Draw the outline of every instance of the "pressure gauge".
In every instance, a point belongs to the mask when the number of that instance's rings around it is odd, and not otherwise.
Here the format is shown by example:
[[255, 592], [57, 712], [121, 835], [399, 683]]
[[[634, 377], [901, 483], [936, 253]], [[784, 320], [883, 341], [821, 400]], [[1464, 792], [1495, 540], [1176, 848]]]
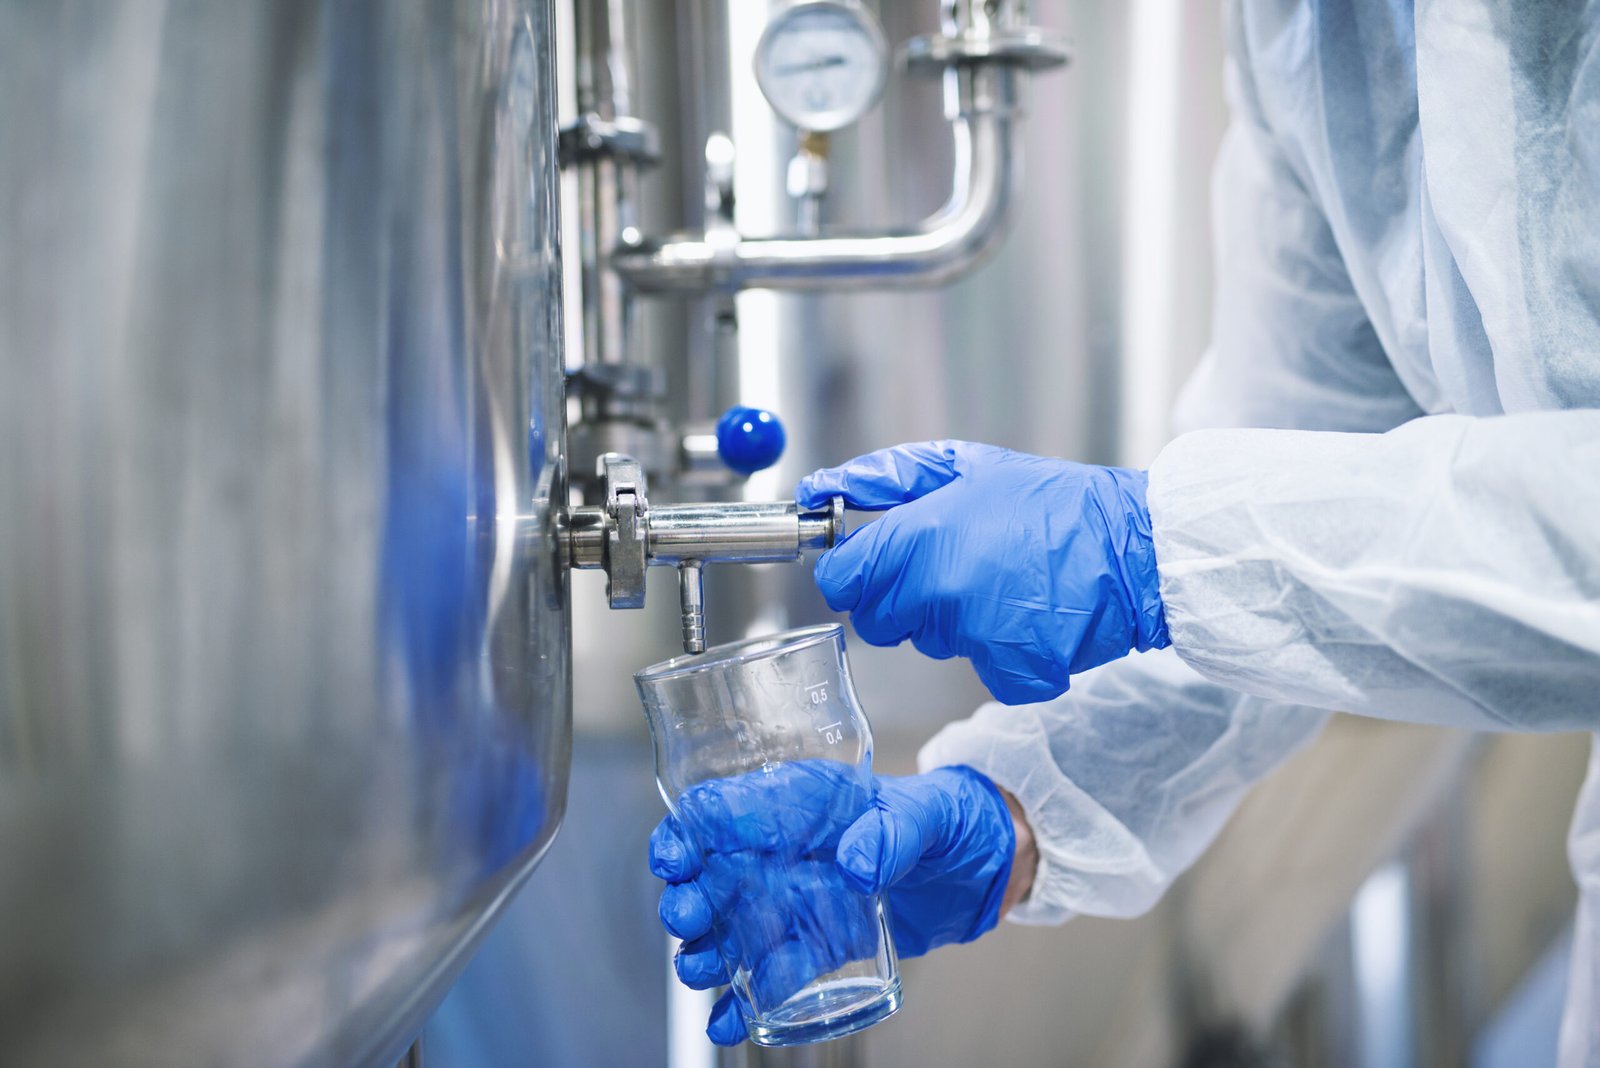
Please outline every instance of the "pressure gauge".
[[858, 121], [876, 102], [884, 88], [888, 71], [888, 51], [883, 33], [869, 12], [852, 0], [802, 0], [783, 9], [770, 21], [757, 45], [754, 66], [759, 86], [769, 103], [780, 116], [801, 129], [821, 133], [835, 131]]

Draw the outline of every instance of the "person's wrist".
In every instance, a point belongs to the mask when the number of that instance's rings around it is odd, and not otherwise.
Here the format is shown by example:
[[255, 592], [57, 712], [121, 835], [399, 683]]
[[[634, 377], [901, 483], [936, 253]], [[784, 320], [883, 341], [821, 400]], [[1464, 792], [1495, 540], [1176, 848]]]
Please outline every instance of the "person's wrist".
[[1002, 898], [1000, 916], [1004, 917], [1015, 906], [1026, 900], [1031, 892], [1037, 870], [1039, 857], [1036, 840], [1021, 805], [1011, 793], [1003, 788], [997, 787], [1012, 820], [1014, 832], [1013, 856], [1006, 888]]

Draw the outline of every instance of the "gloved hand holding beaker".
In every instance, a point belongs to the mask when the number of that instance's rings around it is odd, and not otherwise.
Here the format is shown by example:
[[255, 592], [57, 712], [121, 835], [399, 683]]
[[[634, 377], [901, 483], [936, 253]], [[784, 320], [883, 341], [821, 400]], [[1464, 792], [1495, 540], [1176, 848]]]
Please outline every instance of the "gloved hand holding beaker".
[[[860, 903], [887, 889], [893, 940], [901, 956], [915, 956], [941, 945], [972, 940], [996, 926], [1010, 879], [1017, 838], [1012, 817], [998, 787], [971, 768], [951, 767], [916, 776], [860, 778], [850, 767], [829, 761], [804, 761], [697, 785], [679, 798], [678, 811], [694, 828], [691, 836], [671, 814], [658, 825], [650, 840], [650, 869], [667, 883], [659, 909], [665, 927], [684, 941], [675, 962], [680, 979], [698, 990], [728, 983], [726, 959], [752, 961], [750, 987], [760, 1002], [779, 1002], [842, 963], [872, 953], [876, 933]], [[731, 989], [715, 1004], [707, 1031], [713, 1041], [727, 1046], [745, 1040], [747, 1025]], [[865, 786], [875, 793], [865, 812], [855, 798]]]
[[1052, 699], [1067, 690], [1070, 676], [1126, 654], [1170, 645], [1160, 592], [1143, 471], [1085, 465], [961, 441], [935, 441], [884, 449], [805, 477], [796, 491], [801, 507], [814, 507], [840, 495], [852, 509], [891, 511], [879, 521], [861, 527], [818, 560], [815, 579], [831, 609], [849, 612], [858, 634], [872, 645], [892, 645], [908, 639], [926, 656], [966, 656], [996, 699], [1013, 705]]
[[634, 675], [653, 738], [657, 780], [672, 819], [654, 840], [653, 865], [674, 882], [694, 885], [670, 893], [661, 913], [673, 929], [709, 953], [691, 977], [717, 971], [736, 991], [737, 1003], [724, 1001], [724, 1016], [741, 1015], [724, 1021], [719, 1036], [747, 1035], [759, 1045], [785, 1046], [842, 1037], [885, 1019], [901, 1005], [898, 964], [882, 893], [851, 891], [835, 859], [842, 834], [875, 805], [871, 730], [851, 683], [840, 625], [828, 624], [739, 641], [651, 666]]

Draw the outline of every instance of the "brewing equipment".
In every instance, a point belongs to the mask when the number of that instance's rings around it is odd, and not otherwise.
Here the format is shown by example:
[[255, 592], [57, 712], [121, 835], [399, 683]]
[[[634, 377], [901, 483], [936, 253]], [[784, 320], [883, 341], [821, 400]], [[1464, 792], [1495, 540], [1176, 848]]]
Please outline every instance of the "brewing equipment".
[[564, 814], [570, 747], [568, 592], [553, 531], [566, 494], [551, 9], [546, 0], [419, 0], [412, 2], [7, 3], [0, 16], [0, 586], [0, 1061], [15, 1065], [394, 1064], [497, 913], [540, 860]]
[[[830, 130], [805, 89], [790, 116], [808, 125], [792, 234], [744, 235], [733, 223], [730, 138], [705, 138], [705, 227], [657, 238], [640, 231], [633, 199], [661, 139], [630, 111], [626, 28], [603, 3], [578, 4], [580, 118], [558, 131], [549, 0], [175, 3], [10, 5], [0, 8], [0, 94], [10, 103], [0, 157], [0, 865], [0, 1060], [30, 1064], [380, 1064], [398, 1059], [495, 916], [543, 857], [564, 815], [570, 748], [569, 568], [605, 568], [616, 608], [640, 604], [648, 564], [678, 568], [685, 648], [704, 644], [704, 565], [791, 560], [842, 535], [840, 508], [808, 515], [788, 501], [703, 501], [779, 458], [782, 425], [760, 408], [668, 416], [662, 370], [637, 357], [630, 331], [640, 293], [706, 294], [732, 328], [735, 290], [942, 283], [980, 262], [1002, 235], [1014, 187], [1021, 74], [1063, 58], [1014, 3], [947, 3], [943, 33], [906, 49], [907, 64], [944, 78], [955, 157], [949, 204], [920, 225], [835, 232], [819, 224]], [[581, 359], [563, 351], [557, 159], [578, 173], [584, 315]], [[805, 2], [774, 28], [773, 61], [826, 14], [870, 46], [818, 71], [880, 77], [883, 57], [857, 4]], [[877, 95], [872, 86], [839, 104], [851, 118]], [[772, 95], [789, 72], [768, 68]]]

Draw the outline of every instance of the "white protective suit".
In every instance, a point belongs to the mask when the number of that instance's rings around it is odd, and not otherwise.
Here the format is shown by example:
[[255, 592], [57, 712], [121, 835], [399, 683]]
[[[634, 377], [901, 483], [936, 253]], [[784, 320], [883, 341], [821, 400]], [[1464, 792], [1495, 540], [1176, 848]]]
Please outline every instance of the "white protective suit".
[[[1125, 917], [1146, 910], [1211, 841], [1249, 786], [1317, 734], [1330, 708], [1411, 721], [1497, 730], [1600, 730], [1600, 295], [1600, 3], [1557, 0], [1353, 0], [1346, 4], [1240, 0], [1229, 6], [1231, 124], [1213, 177], [1219, 277], [1214, 341], [1179, 404], [1180, 427], [1210, 427], [1174, 439], [1151, 468], [1149, 500], [1172, 649], [1119, 661], [1079, 677], [1061, 700], [1019, 709], [990, 705], [939, 733], [921, 752], [921, 765], [974, 765], [1018, 796], [1039, 840], [1041, 863], [1032, 896], [1012, 914], [1020, 922], [1057, 922], [1077, 912]], [[1600, 762], [1593, 757], [1569, 843], [1582, 895], [1561, 1064], [1600, 1065]]]

